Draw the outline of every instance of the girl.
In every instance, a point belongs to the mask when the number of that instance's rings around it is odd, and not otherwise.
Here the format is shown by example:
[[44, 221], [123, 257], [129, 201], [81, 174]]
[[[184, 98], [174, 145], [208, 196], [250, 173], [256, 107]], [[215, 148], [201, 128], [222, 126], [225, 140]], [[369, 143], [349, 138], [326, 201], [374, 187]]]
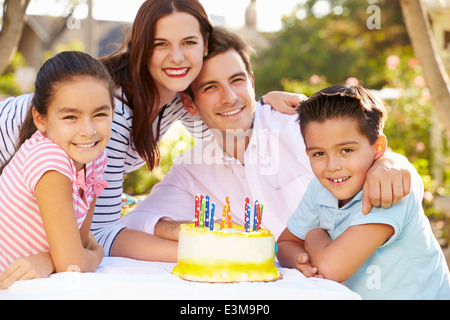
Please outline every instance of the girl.
[[84, 272], [94, 271], [102, 259], [104, 253], [102, 248], [89, 233], [96, 198], [107, 184], [102, 178], [107, 162], [105, 149], [110, 139], [114, 100], [113, 95], [114, 86], [108, 72], [99, 61], [82, 52], [70, 51], [61, 53], [45, 62], [37, 75], [32, 103], [20, 132], [19, 141], [19, 148], [8, 164], [3, 169], [0, 180], [0, 272], [7, 270], [0, 277], [2, 287], [8, 287], [14, 277], [20, 279], [21, 266], [28, 257], [48, 252], [55, 271], [60, 272], [78, 270]]

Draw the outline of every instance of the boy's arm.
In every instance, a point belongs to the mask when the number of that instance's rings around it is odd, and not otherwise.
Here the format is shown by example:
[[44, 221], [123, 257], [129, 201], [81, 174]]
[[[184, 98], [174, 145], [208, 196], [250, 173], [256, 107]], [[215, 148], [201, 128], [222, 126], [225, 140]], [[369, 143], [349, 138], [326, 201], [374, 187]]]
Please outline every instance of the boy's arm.
[[389, 225], [373, 223], [353, 226], [350, 227], [341, 235], [333, 241], [325, 230], [319, 228], [313, 229], [306, 234], [305, 241], [305, 247], [311, 259], [311, 264], [317, 267], [319, 273], [328, 279], [340, 282], [344, 281], [353, 275], [373, 253], [378, 248], [388, 240], [394, 233], [394, 228]]
[[277, 241], [278, 248], [277, 257], [279, 262], [281, 266], [289, 268], [293, 268], [297, 269], [301, 272], [307, 277], [319, 276], [317, 275], [318, 268], [312, 266], [310, 262], [309, 256], [304, 247], [304, 241], [296, 236], [290, 232], [288, 228], [286, 228], [279, 237]]

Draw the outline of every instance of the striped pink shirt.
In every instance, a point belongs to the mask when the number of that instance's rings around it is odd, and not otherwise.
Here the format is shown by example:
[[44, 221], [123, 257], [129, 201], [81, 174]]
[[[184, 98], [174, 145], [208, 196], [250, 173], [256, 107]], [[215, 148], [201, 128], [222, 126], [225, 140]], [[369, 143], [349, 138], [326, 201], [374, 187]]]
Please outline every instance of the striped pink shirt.
[[[45, 172], [52, 170], [60, 172], [69, 178], [72, 182], [73, 187], [72, 191], [74, 208], [79, 229], [83, 223], [94, 196], [100, 194], [107, 183], [101, 179], [107, 164], [107, 158], [105, 150], [92, 162], [85, 165], [86, 176], [83, 169], [77, 173], [73, 162], [65, 152], [57, 145], [37, 131], [31, 138], [24, 143], [0, 176], [0, 273], [4, 271], [13, 261], [22, 256], [27, 256], [49, 251], [49, 246], [35, 196], [34, 191], [38, 182]], [[79, 193], [81, 187], [84, 191], [82, 198]], [[54, 193], [58, 192], [57, 186]]]

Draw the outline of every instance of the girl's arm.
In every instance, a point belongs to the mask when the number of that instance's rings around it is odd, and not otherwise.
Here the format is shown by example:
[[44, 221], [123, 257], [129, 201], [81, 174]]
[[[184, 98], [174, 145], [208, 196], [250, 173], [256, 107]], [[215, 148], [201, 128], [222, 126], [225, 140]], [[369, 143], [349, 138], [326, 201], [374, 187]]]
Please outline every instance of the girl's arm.
[[340, 282], [344, 281], [353, 275], [374, 252], [394, 234], [394, 229], [390, 225], [382, 224], [365, 224], [350, 227], [341, 235], [332, 242], [328, 234], [324, 229], [316, 228], [308, 232], [305, 238], [305, 247], [310, 257], [312, 265], [318, 267], [319, 273], [328, 279]]
[[49, 252], [43, 252], [36, 255], [26, 256], [19, 258], [12, 263], [0, 276], [0, 289], [6, 289], [10, 286], [16, 281], [23, 280], [28, 280], [48, 277], [50, 274], [54, 273], [54, 266]]
[[[0, 289], [6, 289], [16, 281], [23, 280], [28, 280], [32, 279], [45, 278], [55, 272], [55, 269], [52, 258], [49, 252], [43, 252], [36, 255], [22, 257], [14, 261], [0, 276]], [[95, 205], [95, 198], [94, 198], [83, 224], [79, 231], [80, 233], [81, 242], [86, 250], [96, 251], [98, 255], [103, 256], [103, 248], [99, 245], [90, 231], [90, 226]]]
[[77, 223], [73, 206], [72, 189], [72, 184], [69, 178], [59, 172], [53, 171], [48, 171], [42, 177], [37, 184], [35, 189], [35, 193], [48, 241], [51, 255], [55, 268], [56, 272], [65, 272], [70, 268], [72, 271], [74, 267], [82, 272], [92, 272], [97, 268], [103, 257], [103, 250], [100, 246], [85, 248], [81, 238]]
[[309, 256], [305, 249], [304, 244], [304, 240], [300, 239], [290, 232], [288, 228], [286, 228], [279, 237], [277, 241], [278, 249], [277, 258], [281, 266], [289, 268], [293, 268], [297, 269], [301, 272], [307, 277], [319, 276], [317, 275], [318, 268], [312, 266], [310, 262]]

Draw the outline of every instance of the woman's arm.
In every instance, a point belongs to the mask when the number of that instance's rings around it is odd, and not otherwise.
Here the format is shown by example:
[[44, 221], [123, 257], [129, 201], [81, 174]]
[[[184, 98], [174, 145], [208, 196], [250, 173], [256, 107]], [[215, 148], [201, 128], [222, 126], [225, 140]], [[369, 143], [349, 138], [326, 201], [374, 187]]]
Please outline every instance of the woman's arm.
[[85, 248], [81, 238], [77, 223], [73, 206], [72, 189], [72, 184], [69, 178], [59, 172], [53, 171], [47, 171], [41, 178], [37, 184], [35, 189], [35, 193], [47, 237], [51, 255], [55, 268], [56, 272], [64, 272], [75, 267], [82, 272], [92, 272], [97, 268], [103, 257], [103, 250], [100, 246], [96, 247]]
[[295, 107], [297, 107], [300, 103], [302, 101], [306, 100], [307, 98], [305, 95], [280, 91], [271, 91], [265, 95], [260, 98], [260, 105], [267, 104], [271, 105], [273, 109], [279, 112], [292, 115], [296, 113]]
[[305, 248], [310, 257], [312, 265], [317, 267], [319, 273], [328, 279], [340, 282], [344, 281], [353, 275], [361, 266], [373, 253], [378, 248], [394, 234], [394, 230], [390, 225], [382, 224], [365, 224], [350, 227], [340, 236], [333, 241], [330, 238], [328, 234], [324, 229], [317, 228], [308, 232], [305, 238]]

